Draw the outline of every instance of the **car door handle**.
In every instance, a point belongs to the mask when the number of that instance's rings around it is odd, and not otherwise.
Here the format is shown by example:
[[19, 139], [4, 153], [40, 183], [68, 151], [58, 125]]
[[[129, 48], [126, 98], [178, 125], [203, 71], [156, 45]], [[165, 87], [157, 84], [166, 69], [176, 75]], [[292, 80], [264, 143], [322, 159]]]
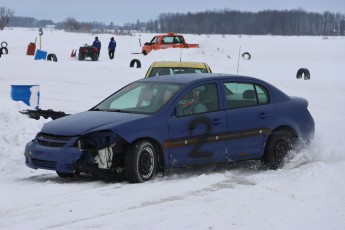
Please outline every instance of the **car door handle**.
[[264, 119], [270, 116], [270, 114], [268, 113], [260, 113], [258, 116], [259, 118]]
[[213, 125], [217, 125], [225, 122], [223, 121], [225, 120], [216, 119], [215, 118], [212, 122]]

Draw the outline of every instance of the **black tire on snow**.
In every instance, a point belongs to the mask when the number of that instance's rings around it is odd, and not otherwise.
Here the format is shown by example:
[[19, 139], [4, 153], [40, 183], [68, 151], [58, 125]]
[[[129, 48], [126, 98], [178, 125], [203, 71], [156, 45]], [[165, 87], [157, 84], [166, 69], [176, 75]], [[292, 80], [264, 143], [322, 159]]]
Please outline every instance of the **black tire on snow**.
[[75, 176], [75, 174], [71, 173], [60, 172], [56, 171], [57, 175], [62, 178], [74, 178]]
[[84, 59], [83, 55], [80, 51], [78, 54], [78, 59], [79, 61], [83, 61]]
[[[8, 50], [7, 47], [1, 47], [0, 50], [0, 54], [8, 54]], [[4, 53], [4, 51], [5, 51], [5, 52]]]
[[132, 59], [130, 63], [130, 66], [131, 68], [135, 66], [133, 65], [136, 64], [137, 68], [141, 68], [141, 62], [137, 59]]
[[242, 57], [246, 60], [250, 60], [251, 58], [251, 54], [248, 52], [244, 52], [242, 55]]
[[3, 41], [5, 42], [1, 42], [1, 47], [7, 47], [8, 46], [7, 42]]
[[310, 78], [310, 73], [308, 69], [306, 68], [301, 68], [297, 71], [296, 78], [299, 79], [303, 77], [301, 76], [304, 76], [304, 80], [309, 80]]
[[49, 54], [48, 53], [47, 60], [48, 61], [52, 61], [57, 62], [57, 58], [55, 54], [53, 53]]
[[143, 141], [138, 141], [133, 144], [128, 148], [125, 159], [125, 167], [126, 177], [129, 182], [134, 183], [141, 183], [149, 180], [153, 178], [156, 172], [157, 166], [157, 154], [155, 149], [153, 145], [148, 141], [142, 140]]
[[270, 169], [271, 169], [275, 170], [283, 166], [283, 162], [284, 158], [288, 153], [290, 151], [294, 148], [294, 145], [296, 140], [291, 133], [285, 130], [280, 130], [282, 131], [273, 132], [269, 137], [266, 144], [264, 156], [263, 155], [262, 162]]
[[98, 58], [96, 53], [92, 53], [94, 54], [91, 54], [91, 60], [94, 61], [98, 61]]

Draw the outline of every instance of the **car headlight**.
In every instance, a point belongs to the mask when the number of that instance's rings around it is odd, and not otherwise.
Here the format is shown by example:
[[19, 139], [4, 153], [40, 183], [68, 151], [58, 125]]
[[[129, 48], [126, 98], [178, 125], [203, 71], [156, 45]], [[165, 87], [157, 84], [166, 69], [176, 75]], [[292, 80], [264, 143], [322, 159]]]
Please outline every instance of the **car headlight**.
[[112, 148], [116, 143], [117, 136], [114, 132], [110, 131], [96, 131], [98, 132], [93, 132], [82, 136], [78, 139], [77, 144], [78, 147], [80, 151], [95, 151], [106, 148]]

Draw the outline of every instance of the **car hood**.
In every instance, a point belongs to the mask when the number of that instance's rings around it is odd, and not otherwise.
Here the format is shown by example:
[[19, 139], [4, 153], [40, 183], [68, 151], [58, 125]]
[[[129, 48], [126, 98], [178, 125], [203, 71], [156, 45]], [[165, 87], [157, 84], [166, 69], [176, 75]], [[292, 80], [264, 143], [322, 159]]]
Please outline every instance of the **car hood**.
[[143, 118], [149, 115], [137, 114], [123, 113], [117, 112], [95, 111], [87, 111], [67, 116], [49, 122], [44, 125], [41, 132], [56, 135], [70, 136], [81, 135], [91, 132], [101, 130], [105, 130], [109, 129], [112, 130], [116, 128], [116, 125], [122, 124], [126, 122]]

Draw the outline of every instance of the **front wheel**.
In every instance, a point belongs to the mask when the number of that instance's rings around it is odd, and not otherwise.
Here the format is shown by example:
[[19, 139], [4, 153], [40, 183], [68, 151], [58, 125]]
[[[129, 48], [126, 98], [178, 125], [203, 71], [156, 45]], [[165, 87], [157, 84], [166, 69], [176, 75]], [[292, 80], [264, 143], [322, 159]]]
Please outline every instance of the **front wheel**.
[[146, 141], [138, 141], [130, 146], [127, 152], [125, 162], [125, 169], [127, 178], [129, 182], [134, 183], [141, 183], [150, 180], [155, 174], [157, 166], [157, 155], [156, 151], [154, 147], [150, 142]]
[[285, 130], [283, 130], [276, 132], [272, 133], [268, 140], [266, 144], [265, 152], [263, 157], [262, 162], [266, 165], [271, 169], [277, 169], [283, 166], [283, 161], [288, 152], [292, 150], [295, 142], [295, 139], [291, 133]]

